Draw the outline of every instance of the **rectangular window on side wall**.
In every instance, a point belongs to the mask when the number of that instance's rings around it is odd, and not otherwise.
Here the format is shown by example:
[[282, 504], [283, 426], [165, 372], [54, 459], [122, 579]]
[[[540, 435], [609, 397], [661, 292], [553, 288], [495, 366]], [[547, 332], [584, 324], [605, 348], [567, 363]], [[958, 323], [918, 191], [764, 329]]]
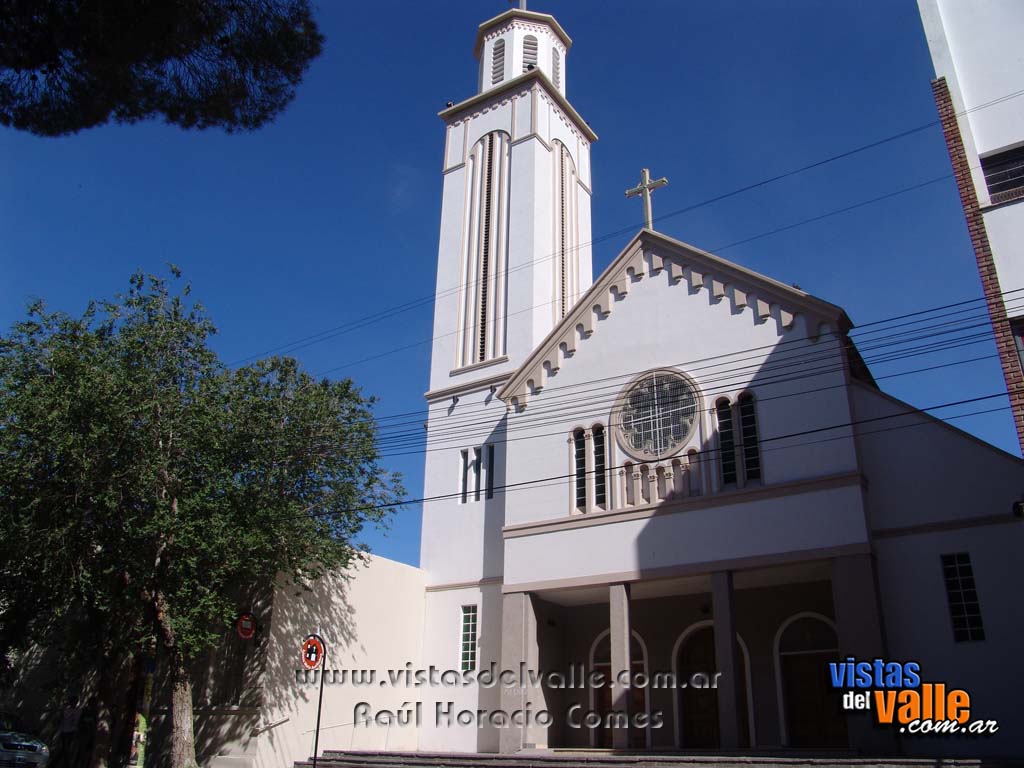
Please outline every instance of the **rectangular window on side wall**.
[[1024, 197], [1024, 145], [1013, 149], [1002, 151], [981, 159], [981, 164], [991, 201], [994, 205]]
[[1022, 369], [1024, 369], [1024, 317], [1019, 317], [1010, 320], [1011, 331], [1014, 339], [1018, 357]]
[[981, 641], [985, 639], [980, 607], [971, 561], [968, 553], [942, 554], [941, 560], [953, 631], [954, 640], [958, 642]]
[[461, 626], [460, 671], [471, 671], [476, 669], [477, 641], [478, 629], [477, 625], [478, 617], [478, 609], [476, 605], [462, 605]]

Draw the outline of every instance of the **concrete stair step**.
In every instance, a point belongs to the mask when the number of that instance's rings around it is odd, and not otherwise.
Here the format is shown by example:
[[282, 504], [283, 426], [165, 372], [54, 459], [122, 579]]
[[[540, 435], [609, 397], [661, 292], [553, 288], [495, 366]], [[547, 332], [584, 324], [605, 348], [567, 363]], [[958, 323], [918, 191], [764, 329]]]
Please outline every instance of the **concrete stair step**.
[[[860, 757], [849, 751], [818, 752], [786, 751], [759, 754], [655, 753], [612, 753], [601, 751], [579, 751], [563, 750], [526, 751], [507, 755], [489, 754], [358, 751], [327, 750], [317, 762], [317, 768], [575, 768], [582, 765], [597, 768], [935, 768], [940, 765], [944, 768], [1024, 768], [1024, 760], [974, 759], [886, 758]], [[312, 768], [312, 760], [296, 762], [296, 768]]]

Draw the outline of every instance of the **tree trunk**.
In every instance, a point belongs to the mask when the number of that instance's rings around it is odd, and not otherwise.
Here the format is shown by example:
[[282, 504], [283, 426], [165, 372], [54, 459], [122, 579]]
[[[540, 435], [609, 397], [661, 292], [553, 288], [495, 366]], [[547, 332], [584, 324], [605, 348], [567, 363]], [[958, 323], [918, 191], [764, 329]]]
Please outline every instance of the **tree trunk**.
[[[155, 610], [157, 627], [170, 664], [172, 688], [172, 705], [171, 762], [172, 768], [199, 768], [196, 758], [193, 723], [192, 691], [190, 678], [183, 655], [177, 643], [175, 633], [170, 618], [166, 599], [162, 591], [157, 589], [151, 598]], [[172, 509], [176, 509], [176, 498], [172, 503]]]
[[111, 701], [113, 693], [114, 662], [106, 653], [101, 661], [102, 665], [96, 691], [95, 702], [95, 733], [93, 738], [91, 754], [88, 764], [91, 768], [108, 768], [109, 762], [113, 724]]
[[117, 722], [113, 734], [113, 740], [110, 753], [110, 764], [119, 768], [128, 765], [131, 754], [143, 678], [141, 657], [133, 656], [128, 660], [129, 668], [129, 677], [125, 686], [119, 686], [118, 693], [119, 700], [113, 709], [117, 714]]
[[183, 658], [176, 649], [171, 649], [172, 679], [172, 715], [171, 760], [172, 768], [199, 768], [196, 758], [193, 725], [192, 691], [190, 678]]

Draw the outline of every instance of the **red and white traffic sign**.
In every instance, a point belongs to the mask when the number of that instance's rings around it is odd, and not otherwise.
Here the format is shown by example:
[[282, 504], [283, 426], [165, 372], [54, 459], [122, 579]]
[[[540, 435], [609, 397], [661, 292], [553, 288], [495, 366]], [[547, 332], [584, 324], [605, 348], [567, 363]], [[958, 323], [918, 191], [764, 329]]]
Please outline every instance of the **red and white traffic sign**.
[[252, 614], [248, 613], [243, 613], [238, 616], [235, 627], [239, 637], [244, 640], [250, 640], [254, 637], [256, 630], [256, 621]]
[[319, 635], [313, 634], [309, 634], [304, 640], [302, 644], [301, 657], [302, 664], [305, 669], [311, 671], [318, 669], [323, 663], [326, 652], [326, 645], [324, 640]]

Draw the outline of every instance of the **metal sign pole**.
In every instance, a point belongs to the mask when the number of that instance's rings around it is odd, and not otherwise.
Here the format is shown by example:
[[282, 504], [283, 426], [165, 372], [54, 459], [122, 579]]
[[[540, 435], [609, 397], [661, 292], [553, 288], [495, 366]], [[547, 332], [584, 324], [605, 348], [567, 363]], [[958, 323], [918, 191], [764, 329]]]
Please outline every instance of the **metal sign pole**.
[[320, 674], [320, 683], [314, 742], [314, 747], [312, 759], [312, 768], [316, 768], [317, 764], [319, 747], [319, 733], [321, 721], [322, 705], [324, 685], [324, 679], [326, 671], [327, 649], [326, 641], [320, 636], [323, 652], [323, 657], [321, 661]]

